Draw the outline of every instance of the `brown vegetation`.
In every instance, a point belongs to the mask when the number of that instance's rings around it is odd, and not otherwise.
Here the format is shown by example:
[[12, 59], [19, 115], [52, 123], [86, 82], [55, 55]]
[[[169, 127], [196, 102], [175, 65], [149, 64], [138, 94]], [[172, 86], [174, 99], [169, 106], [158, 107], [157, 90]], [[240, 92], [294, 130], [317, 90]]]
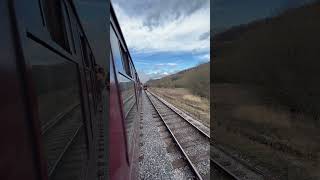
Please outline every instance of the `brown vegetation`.
[[196, 120], [198, 120], [205, 125], [205, 126], [210, 127], [210, 111], [209, 100], [206, 98], [201, 97], [193, 94], [188, 90], [183, 88], [151, 88], [151, 91], [155, 93], [171, 104], [183, 111], [192, 117]]
[[181, 71], [175, 74], [164, 77], [160, 79], [147, 81], [149, 82], [146, 83], [150, 86], [164, 88], [185, 88], [189, 90], [195, 95], [197, 95], [203, 97], [209, 98], [210, 94], [210, 65], [209, 63], [205, 63], [195, 67]]

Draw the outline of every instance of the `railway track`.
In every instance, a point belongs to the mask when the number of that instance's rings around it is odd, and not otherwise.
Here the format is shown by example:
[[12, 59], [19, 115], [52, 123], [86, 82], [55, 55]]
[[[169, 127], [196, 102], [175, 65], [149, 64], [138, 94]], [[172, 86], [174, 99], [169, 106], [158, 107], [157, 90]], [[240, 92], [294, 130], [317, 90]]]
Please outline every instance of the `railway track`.
[[210, 151], [210, 138], [208, 134], [188, 121], [181, 115], [177, 111], [173, 109], [164, 102], [157, 95], [147, 90], [146, 93], [157, 113], [171, 135], [184, 156], [194, 174], [197, 179], [210, 179], [210, 164], [211, 166], [211, 171], [214, 179], [228, 180], [230, 179], [243, 180], [241, 179], [250, 180], [256, 180], [265, 179], [263, 174], [259, 171], [232, 156], [219, 147], [211, 146], [211, 154]]
[[193, 174], [196, 179], [210, 179], [210, 159], [209, 161], [210, 150], [209, 137], [197, 128], [191, 124], [170, 108], [163, 103], [158, 97], [153, 94], [146, 92], [148, 97], [160, 118], [163, 122], [167, 130], [174, 140], [174, 142], [178, 147], [183, 155], [186, 162]]

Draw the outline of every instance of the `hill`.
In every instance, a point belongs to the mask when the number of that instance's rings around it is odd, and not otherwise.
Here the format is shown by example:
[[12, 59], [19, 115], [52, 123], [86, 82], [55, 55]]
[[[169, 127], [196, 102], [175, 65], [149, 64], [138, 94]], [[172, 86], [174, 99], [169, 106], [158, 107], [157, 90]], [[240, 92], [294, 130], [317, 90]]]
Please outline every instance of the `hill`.
[[214, 36], [211, 42], [212, 52], [214, 57], [211, 69], [213, 73], [211, 77], [214, 83], [224, 83], [245, 84], [263, 86], [266, 92], [270, 93], [280, 103], [291, 107], [293, 111], [300, 110], [311, 113], [318, 117], [315, 113], [320, 107], [320, 85], [319, 81], [320, 73], [320, 48], [319, 44], [320, 40], [320, 2], [316, 2], [299, 8], [289, 10], [275, 17], [264, 19], [245, 25], [238, 26], [221, 33]]
[[204, 97], [209, 98], [210, 92], [210, 63], [208, 62], [189, 69], [178, 72], [178, 73], [167, 76], [160, 79], [152, 80], [147, 81], [147, 85], [155, 87], [174, 88], [184, 88], [188, 89], [193, 93], [200, 96]]

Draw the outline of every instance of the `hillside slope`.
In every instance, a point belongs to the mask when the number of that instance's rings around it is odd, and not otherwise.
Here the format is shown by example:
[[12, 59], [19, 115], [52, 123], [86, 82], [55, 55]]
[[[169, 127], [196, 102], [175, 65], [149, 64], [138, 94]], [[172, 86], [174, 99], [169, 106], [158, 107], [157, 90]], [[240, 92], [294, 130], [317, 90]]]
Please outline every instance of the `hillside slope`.
[[289, 10], [276, 17], [265, 19], [248, 24], [233, 28], [223, 33], [217, 34], [211, 42], [211, 47], [213, 48], [212, 79], [214, 83], [230, 83], [256, 85], [261, 86], [278, 101], [283, 104], [291, 107], [294, 111], [298, 109], [311, 113], [317, 111], [320, 107], [320, 85], [319, 81], [320, 73], [320, 32], [320, 3], [319, 2], [299, 8]]
[[210, 63], [208, 62], [192, 68], [178, 72], [178, 73], [167, 76], [160, 79], [154, 80], [150, 80], [146, 83], [150, 86], [156, 87], [173, 88], [184, 88], [188, 89], [195, 94], [200, 96], [209, 98], [210, 92]]

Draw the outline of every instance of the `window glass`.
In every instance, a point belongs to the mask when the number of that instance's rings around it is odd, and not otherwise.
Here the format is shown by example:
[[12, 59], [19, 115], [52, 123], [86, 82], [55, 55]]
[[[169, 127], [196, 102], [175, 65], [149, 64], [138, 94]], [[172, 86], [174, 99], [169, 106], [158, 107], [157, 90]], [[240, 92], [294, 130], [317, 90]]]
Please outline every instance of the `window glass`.
[[[45, 152], [47, 163], [49, 179], [64, 179], [60, 177], [74, 179], [78, 179], [77, 176], [85, 171], [87, 155], [87, 140], [83, 133], [85, 128], [84, 127], [82, 111], [80, 103], [80, 95], [78, 71], [76, 64], [67, 60], [36, 43], [31, 41], [30, 39], [29, 48], [38, 50], [34, 54], [30, 54], [30, 62], [32, 69], [32, 78], [34, 82], [36, 95], [37, 95], [38, 116], [40, 121], [42, 140]], [[75, 160], [72, 162], [68, 162], [69, 158]], [[77, 155], [77, 159], [73, 159]]]
[[63, 15], [63, 12], [60, 0], [43, 0], [44, 7], [44, 11], [46, 23], [47, 28], [53, 41], [54, 41], [67, 51], [70, 52], [70, 50], [68, 42], [66, 30], [65, 23]]
[[115, 65], [117, 70], [125, 74], [127, 74], [127, 71], [124, 69], [128, 69], [128, 65], [124, 65], [127, 63], [123, 63], [123, 56], [121, 51], [120, 53], [120, 46], [119, 41], [111, 25], [110, 27], [110, 31], [111, 29], [110, 36], [111, 46], [114, 58]]
[[133, 144], [132, 145], [133, 137], [133, 124], [139, 120], [139, 115], [137, 109], [137, 103], [135, 103], [132, 107], [128, 113], [126, 118], [125, 119], [125, 130], [127, 138], [127, 146], [128, 150], [130, 150]]
[[134, 122], [134, 118], [136, 113], [136, 108], [133, 108], [136, 106], [136, 102], [134, 86], [134, 81], [133, 81], [119, 73], [118, 74], [118, 79], [119, 87], [121, 95], [122, 103], [123, 107], [123, 111], [125, 119], [125, 128], [127, 137], [128, 145], [128, 149], [130, 148], [132, 132], [132, 123]]
[[128, 56], [127, 54], [121, 45], [120, 43], [121, 48], [122, 60], [123, 66], [125, 71], [128, 76], [132, 77], [130, 68]]
[[61, 159], [61, 163], [60, 164], [56, 169], [56, 170], [52, 175], [50, 179], [56, 180], [60, 180], [65, 179], [65, 180], [74, 179], [81, 179], [85, 176], [85, 172], [83, 169], [83, 163], [88, 157], [87, 153], [86, 152], [87, 148], [85, 139], [86, 135], [84, 127], [81, 127], [78, 131], [73, 143], [71, 144], [69, 149], [65, 152], [64, 158]]
[[121, 93], [122, 100], [123, 102], [124, 109], [124, 113], [126, 116], [128, 112], [135, 102], [135, 98], [134, 81], [131, 80], [124, 76], [120, 74], [118, 74], [118, 81]]
[[58, 117], [63, 111], [68, 110], [80, 103], [79, 98], [79, 92], [77, 72], [76, 65], [67, 61], [62, 61], [55, 59], [52, 60], [55, 62], [47, 62], [43, 61], [44, 64], [33, 64], [32, 69], [33, 78], [36, 83], [35, 85], [38, 97], [39, 114], [39, 118], [41, 121], [41, 126], [45, 127]]

